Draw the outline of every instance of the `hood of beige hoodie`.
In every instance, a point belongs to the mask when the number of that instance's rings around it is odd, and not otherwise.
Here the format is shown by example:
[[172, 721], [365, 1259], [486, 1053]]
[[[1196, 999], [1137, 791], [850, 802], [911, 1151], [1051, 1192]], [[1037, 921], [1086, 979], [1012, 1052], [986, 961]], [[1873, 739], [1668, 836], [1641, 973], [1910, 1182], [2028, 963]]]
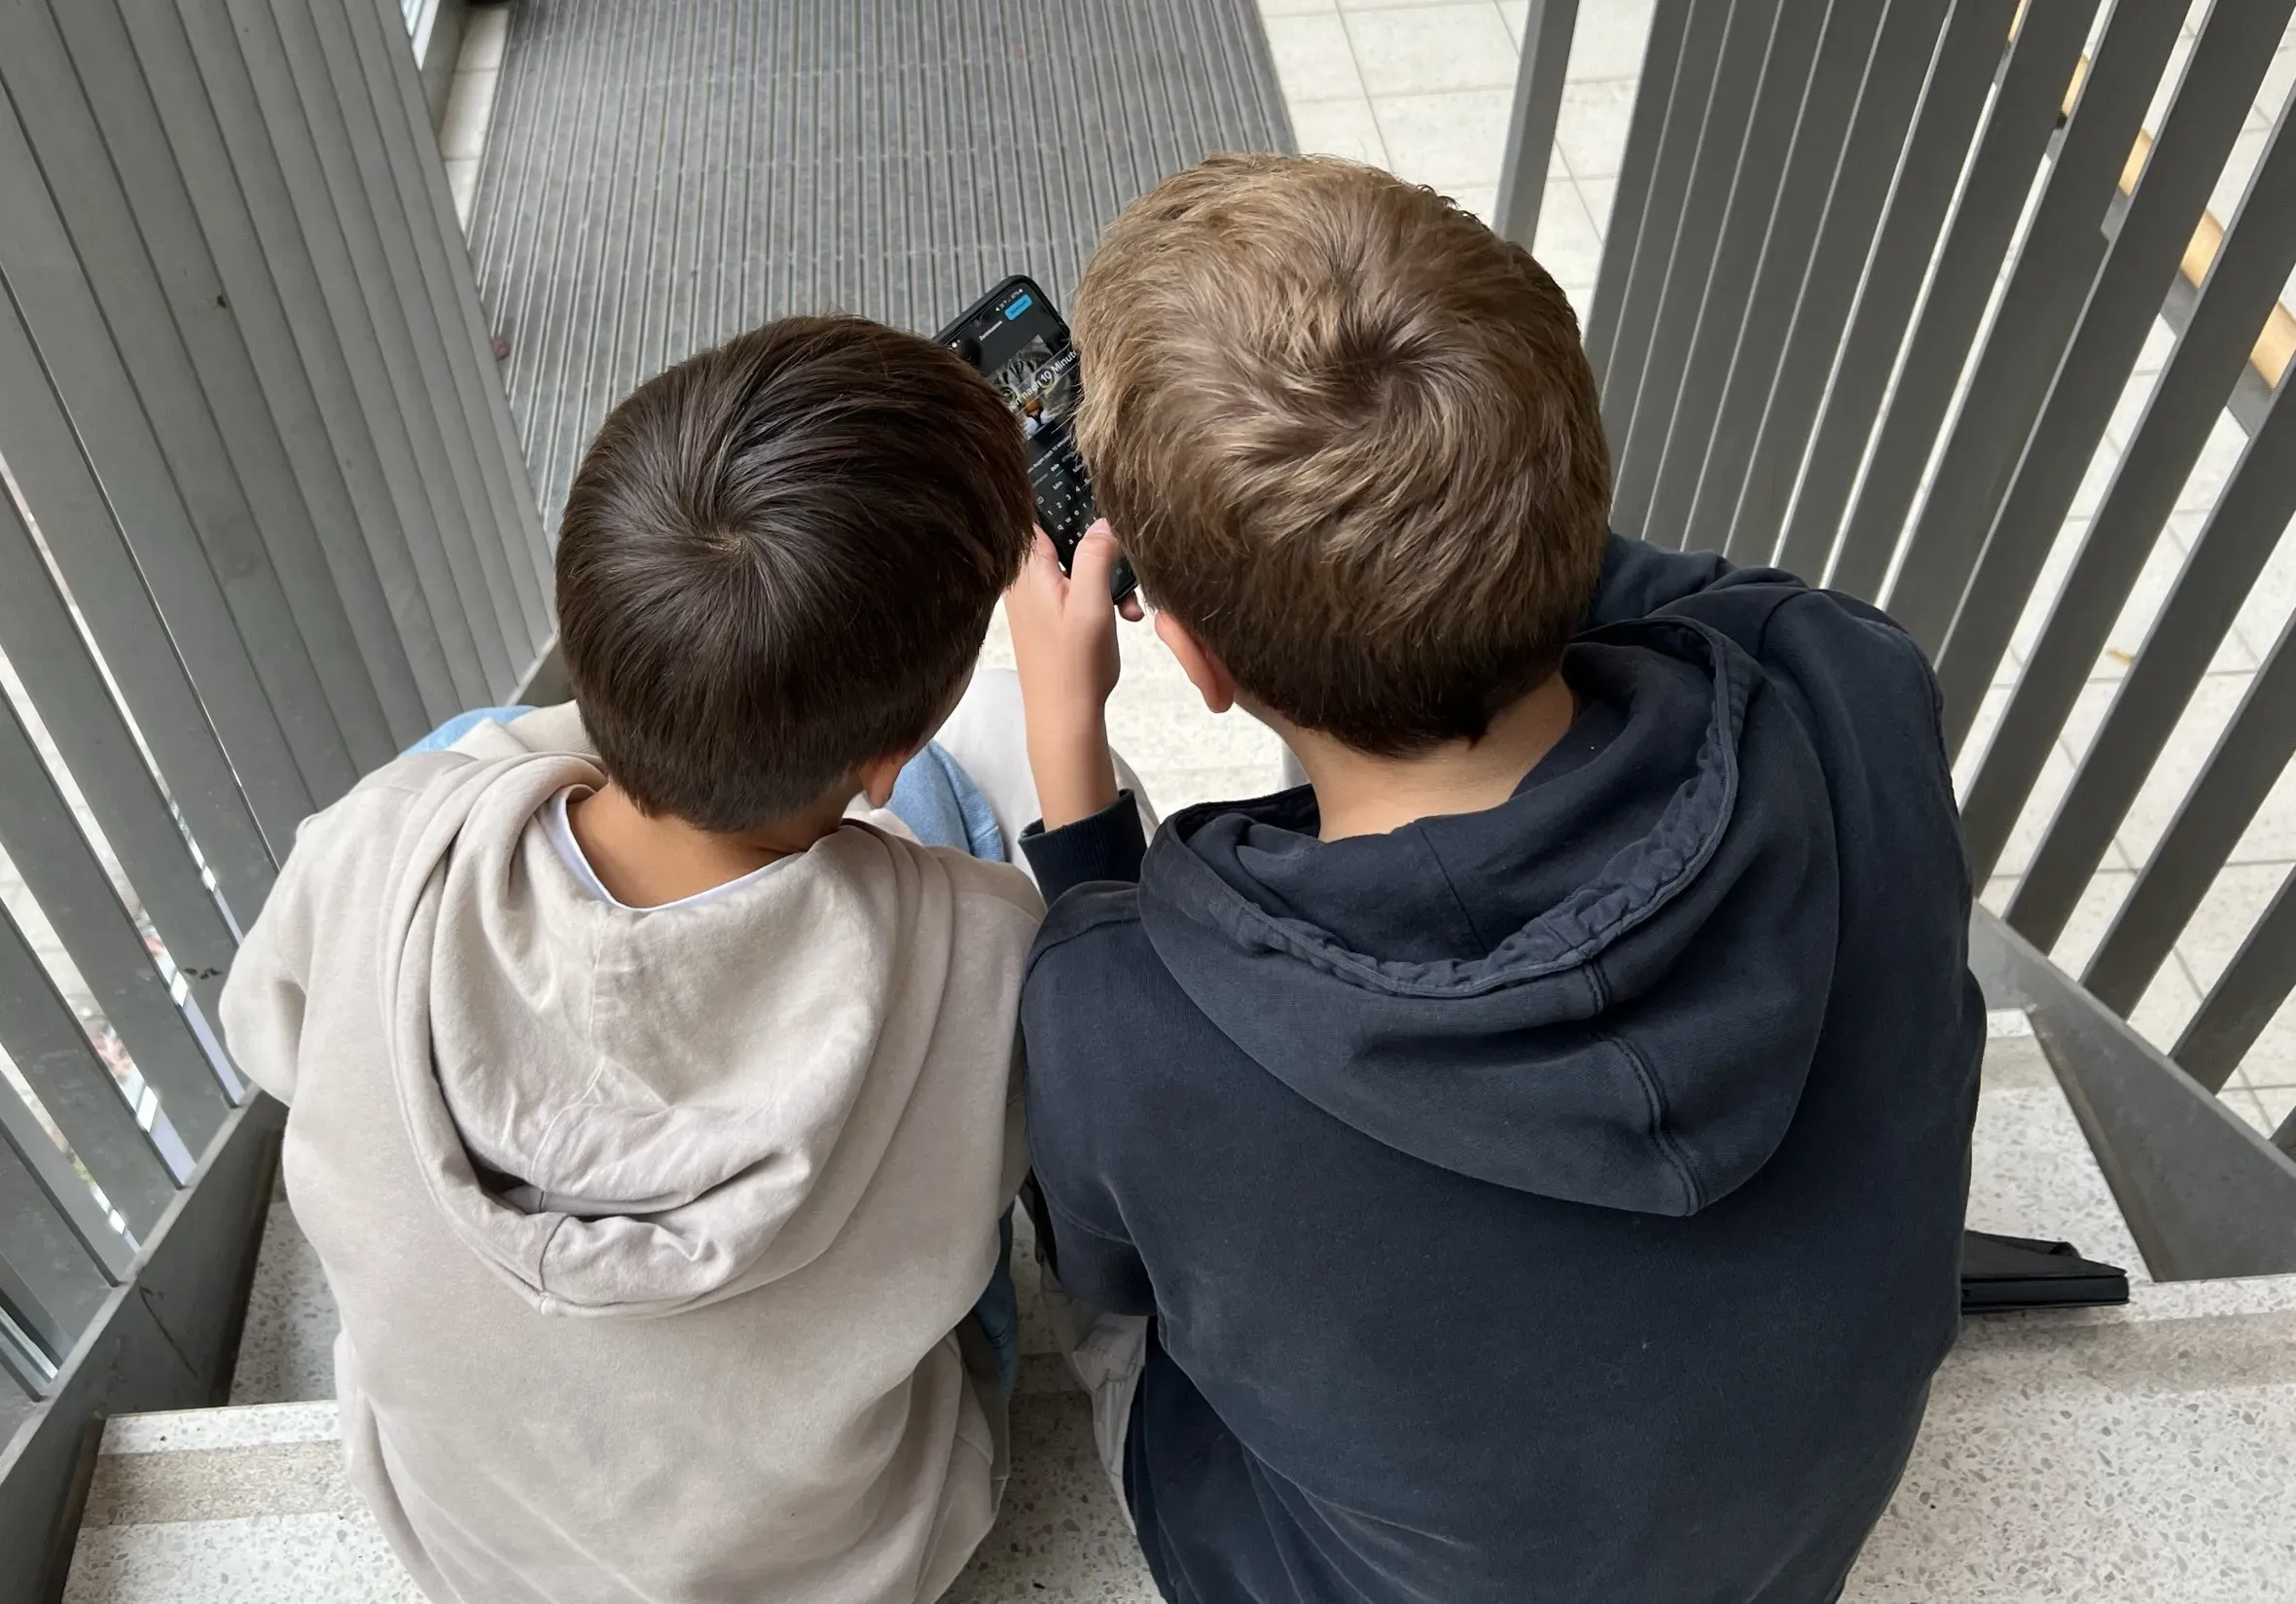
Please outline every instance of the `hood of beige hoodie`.
[[[456, 748], [471, 758], [427, 784], [390, 865], [380, 987], [392, 1078], [425, 1185], [459, 1239], [540, 1311], [592, 1317], [662, 1315], [736, 1295], [804, 1267], [834, 1240], [875, 1174], [874, 1156], [839, 1150], [858, 1099], [903, 1101], [923, 1058], [923, 1037], [887, 1016], [900, 999], [934, 987], [930, 947], [909, 941], [937, 887], [885, 835], [890, 814], [851, 823], [733, 896], [696, 906], [638, 912], [602, 904], [577, 883], [532, 818], [557, 791], [604, 782], [595, 764], [563, 750], [533, 752], [520, 740], [565, 743], [564, 732], [520, 729], [488, 726]], [[870, 1119], [870, 1136], [881, 1149], [892, 1122]]]

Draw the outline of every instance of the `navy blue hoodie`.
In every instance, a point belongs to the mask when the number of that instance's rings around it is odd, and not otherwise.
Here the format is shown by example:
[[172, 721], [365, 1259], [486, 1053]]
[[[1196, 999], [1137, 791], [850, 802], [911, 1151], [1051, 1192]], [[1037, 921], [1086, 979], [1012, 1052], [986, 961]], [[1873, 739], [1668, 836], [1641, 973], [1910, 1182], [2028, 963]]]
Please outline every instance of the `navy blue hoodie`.
[[1877, 611], [1790, 579], [1614, 538], [1594, 616], [1563, 665], [1582, 708], [1567, 736], [1499, 807], [1323, 844], [1309, 791], [1182, 812], [1143, 850], [1129, 805], [1025, 842], [1053, 906], [1023, 991], [1031, 1147], [1059, 1278], [1082, 1300], [1157, 1318], [1127, 1447], [1126, 1486], [1158, 1586], [1180, 1604], [1313, 1600], [1482, 1604], [1820, 1604], [1833, 1598], [1904, 1467], [1934, 1370], [1956, 1331], [1958, 1247], [1984, 1016], [1964, 961], [1969, 892], [1929, 670], [1915, 645]]

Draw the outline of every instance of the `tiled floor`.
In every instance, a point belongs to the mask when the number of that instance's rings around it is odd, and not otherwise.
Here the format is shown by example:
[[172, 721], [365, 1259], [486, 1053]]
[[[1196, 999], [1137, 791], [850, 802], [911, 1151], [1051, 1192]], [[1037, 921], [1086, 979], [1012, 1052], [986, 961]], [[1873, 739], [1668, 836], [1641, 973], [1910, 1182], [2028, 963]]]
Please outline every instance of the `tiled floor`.
[[[1365, 160], [1441, 189], [1488, 218], [1494, 201], [1526, 0], [1259, 0], [1301, 148]], [[1652, 0], [1608, 0], [1580, 7], [1534, 250], [1585, 317], [1592, 300], [1649, 24]], [[2292, 529], [2250, 596], [2053, 955], [2076, 971], [2099, 939], [2265, 658], [2296, 613], [2296, 529]], [[1984, 900], [1998, 909], [2027, 862], [2247, 441], [2230, 415], [2223, 416], [2102, 656]], [[2296, 766], [2292, 766], [2246, 832], [2134, 1019], [2156, 1045], [2170, 1046], [2229, 961], [2248, 924], [2296, 866]], [[2165, 324], [2157, 326], [2000, 672], [1961, 768], [1966, 780], [2085, 534], [2088, 521], [2175, 339]], [[2251, 1122], [2270, 1129], [2296, 1105], [2296, 1000], [2270, 1025], [2224, 1094]], [[2278, 50], [2211, 204], [2220, 220], [2230, 220], [2296, 73], [2296, 29]], [[2179, 71], [2192, 35], [2189, 26], [2164, 86]], [[2148, 125], [2158, 129], [2167, 88]]]
[[[1261, 0], [1271, 47], [1302, 150], [1355, 157], [1438, 188], [1488, 219], [1493, 207], [1527, 0], [1442, 0], [1421, 5], [1381, 0]], [[1563, 114], [1543, 197], [1536, 254], [1583, 314], [1591, 300], [1650, 16], [1650, 0], [1605, 0], [1581, 6], [1564, 92]]]

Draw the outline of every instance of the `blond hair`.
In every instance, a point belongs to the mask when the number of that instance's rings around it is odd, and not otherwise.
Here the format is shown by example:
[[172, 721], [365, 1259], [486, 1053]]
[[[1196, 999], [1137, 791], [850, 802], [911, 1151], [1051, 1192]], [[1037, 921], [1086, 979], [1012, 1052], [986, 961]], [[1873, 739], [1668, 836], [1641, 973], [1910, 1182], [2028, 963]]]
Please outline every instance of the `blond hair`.
[[1538, 263], [1446, 198], [1369, 166], [1328, 158], [1221, 155], [1167, 179], [1126, 210], [1104, 233], [1075, 298], [1075, 334], [1084, 366], [1079, 436], [1096, 491], [1151, 596], [1219, 655], [1247, 695], [1283, 718], [1371, 753], [1401, 754], [1482, 733], [1494, 714], [1552, 675], [1595, 590], [1606, 536], [1609, 468], [1595, 384], [1569, 303]]

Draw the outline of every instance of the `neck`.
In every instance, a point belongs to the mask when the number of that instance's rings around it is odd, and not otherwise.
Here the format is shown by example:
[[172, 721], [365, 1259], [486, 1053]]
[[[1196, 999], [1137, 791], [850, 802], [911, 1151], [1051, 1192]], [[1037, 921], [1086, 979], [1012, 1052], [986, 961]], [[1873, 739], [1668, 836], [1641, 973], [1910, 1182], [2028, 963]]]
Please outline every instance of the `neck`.
[[1453, 741], [1405, 757], [1384, 757], [1354, 750], [1317, 732], [1287, 728], [1279, 731], [1293, 750], [1316, 794], [1323, 840], [1385, 833], [1425, 817], [1480, 811], [1504, 802], [1533, 766], [1562, 738], [1576, 714], [1576, 698], [1559, 673], [1498, 713], [1481, 739]]
[[617, 785], [608, 786], [569, 802], [568, 817], [573, 834], [598, 879], [617, 900], [632, 908], [651, 908], [691, 897], [741, 877], [780, 858], [804, 851], [839, 827], [844, 803], [820, 802], [803, 812], [750, 831], [731, 833], [708, 832], [675, 817], [646, 814]]

